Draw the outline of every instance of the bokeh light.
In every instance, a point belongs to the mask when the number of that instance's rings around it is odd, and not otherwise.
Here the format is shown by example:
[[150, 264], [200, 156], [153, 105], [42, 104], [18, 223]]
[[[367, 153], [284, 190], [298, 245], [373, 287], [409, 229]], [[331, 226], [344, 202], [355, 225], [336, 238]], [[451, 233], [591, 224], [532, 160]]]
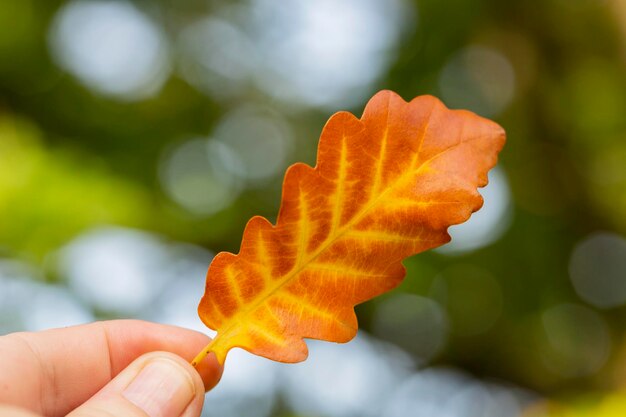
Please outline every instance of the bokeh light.
[[129, 2], [112, 0], [77, 0], [67, 4], [59, 11], [51, 28], [50, 37], [51, 52], [58, 64], [75, 76], [88, 87], [100, 93], [127, 100], [143, 99], [157, 93], [169, 75], [169, 61], [165, 38], [159, 28], [146, 16]]
[[163, 189], [170, 198], [182, 207], [195, 215], [208, 216], [229, 206], [238, 196], [242, 188], [243, 184], [232, 172], [243, 172], [243, 163], [233, 151], [222, 143], [214, 140], [200, 139], [195, 139], [183, 143], [169, 150], [162, 160], [159, 175]]
[[269, 416], [275, 404], [277, 393], [277, 374], [279, 365], [268, 360], [250, 354], [240, 349], [235, 349], [230, 352], [223, 376], [218, 386], [206, 395], [206, 403], [211, 405], [204, 408], [202, 416], [207, 417], [264, 417]]
[[420, 365], [427, 363], [435, 357], [445, 347], [448, 331], [448, 325], [446, 313], [438, 303], [428, 298], [409, 294], [399, 294], [383, 301], [377, 307], [373, 319], [373, 325], [374, 333], [383, 339], [393, 343], [416, 356]]
[[403, 0], [391, 0], [383, 4], [374, 0], [316, 1], [297, 0], [281, 3], [265, 0], [254, 0], [245, 8], [233, 6], [222, 9], [223, 19], [210, 17], [198, 20], [184, 29], [180, 36], [182, 47], [181, 69], [183, 76], [193, 84], [217, 97], [232, 96], [252, 83], [270, 96], [288, 103], [316, 106], [342, 106], [354, 104], [364, 99], [372, 85], [388, 67], [403, 34], [408, 29], [409, 17], [416, 14], [410, 3]]
[[146, 308], [158, 293], [167, 278], [163, 273], [163, 268], [169, 261], [165, 247], [158, 237], [145, 232], [112, 227], [91, 230], [72, 241], [59, 253], [59, 269], [62, 276], [67, 278], [70, 288], [97, 310], [121, 315], [136, 314]]
[[504, 111], [515, 95], [516, 82], [514, 69], [506, 57], [500, 52], [484, 46], [474, 45], [465, 48], [453, 55], [445, 66], [439, 78], [439, 87], [445, 103], [452, 108], [465, 108], [487, 117], [493, 117]]
[[611, 336], [609, 327], [599, 314], [586, 307], [574, 304], [563, 304], [550, 308], [544, 312], [541, 318], [547, 342], [547, 348], [543, 352], [545, 366], [558, 375], [567, 378], [587, 376], [596, 373], [606, 362], [609, 356], [611, 348]]
[[265, 180], [282, 173], [292, 145], [292, 140], [289, 127], [284, 121], [270, 110], [256, 107], [250, 106], [233, 110], [222, 119], [213, 132], [214, 138], [228, 147], [241, 163], [224, 164], [224, 168], [236, 176], [253, 183]]
[[[284, 369], [281, 375], [288, 402], [300, 415], [319, 415], [331, 417], [350, 416], [380, 416], [383, 405], [403, 378], [407, 376], [412, 364], [408, 356], [397, 349], [371, 339], [361, 333], [357, 338], [351, 341], [350, 346], [313, 341], [308, 342], [310, 360]], [[329, 384], [330, 379], [335, 382]]]
[[382, 415], [386, 417], [402, 417], [406, 416], [425, 417], [439, 416], [444, 417], [516, 417], [520, 415], [526, 395], [518, 391], [493, 384], [486, 384], [473, 379], [467, 375], [450, 369], [431, 368], [419, 372], [406, 380], [389, 400], [387, 408]]
[[244, 93], [246, 88], [252, 83], [251, 78], [253, 73], [258, 67], [258, 59], [255, 47], [247, 35], [235, 25], [226, 20], [211, 16], [197, 21], [189, 25], [182, 30], [178, 39], [180, 51], [180, 71], [182, 76], [193, 85], [202, 91], [221, 98], [225, 98]]
[[581, 298], [596, 307], [605, 308], [617, 307], [626, 303], [626, 239], [616, 234], [603, 232], [592, 234], [578, 244], [572, 253], [569, 265], [570, 278], [576, 291]]
[[[81, 301], [64, 286], [47, 284], [37, 281], [42, 272], [24, 264], [13, 262], [0, 262], [0, 335], [15, 331], [36, 331], [86, 323], [93, 321], [94, 317], [89, 308], [84, 305]], [[27, 298], [30, 303], [23, 303]]]
[[257, 78], [260, 87], [273, 96], [290, 101], [302, 102], [314, 105], [349, 105], [356, 99], [362, 99], [364, 90], [377, 79], [389, 64], [390, 55], [398, 42], [405, 22], [405, 17], [412, 13], [409, 4], [401, 0], [393, 0], [382, 3], [372, 0], [348, 0], [340, 2], [324, 0], [314, 2], [299, 0], [279, 3], [269, 0], [257, 0], [252, 3], [250, 24], [253, 38], [264, 58], [265, 71], [260, 73]]
[[504, 234], [512, 221], [512, 215], [511, 196], [506, 176], [501, 168], [495, 168], [489, 172], [489, 184], [480, 190], [484, 203], [482, 208], [471, 216], [469, 220], [464, 223], [449, 228], [449, 233], [452, 238], [452, 242], [436, 250], [442, 253], [453, 255], [460, 254], [481, 248], [494, 242]]
[[167, 246], [167, 261], [160, 272], [165, 278], [166, 283], [162, 287], [159, 294], [145, 311], [140, 315], [146, 319], [160, 323], [178, 326], [196, 330], [212, 337], [216, 333], [204, 325], [197, 314], [196, 307], [204, 290], [207, 267], [213, 257], [213, 253], [199, 246], [181, 243], [177, 243]]

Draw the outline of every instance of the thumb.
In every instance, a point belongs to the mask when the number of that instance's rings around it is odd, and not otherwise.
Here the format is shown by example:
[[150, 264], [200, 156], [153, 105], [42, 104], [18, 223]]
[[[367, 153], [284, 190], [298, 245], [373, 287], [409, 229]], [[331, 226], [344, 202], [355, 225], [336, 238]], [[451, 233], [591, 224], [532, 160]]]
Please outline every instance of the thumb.
[[163, 352], [153, 352], [139, 357], [89, 400], [69, 414], [70, 417], [108, 417], [112, 416], [127, 417], [196, 417], [200, 415], [204, 399], [204, 385], [199, 375], [194, 368], [181, 358], [171, 353]]

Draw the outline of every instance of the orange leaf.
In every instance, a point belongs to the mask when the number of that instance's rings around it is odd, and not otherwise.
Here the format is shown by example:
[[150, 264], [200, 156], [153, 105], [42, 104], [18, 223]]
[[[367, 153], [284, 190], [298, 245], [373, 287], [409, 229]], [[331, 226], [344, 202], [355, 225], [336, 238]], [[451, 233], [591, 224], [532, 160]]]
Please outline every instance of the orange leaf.
[[449, 242], [448, 226], [466, 221], [472, 213], [480, 208], [483, 201], [476, 188], [487, 185], [487, 171], [496, 164], [498, 154], [505, 142], [504, 130], [495, 123], [467, 111], [449, 110], [435, 97], [421, 96], [408, 103], [391, 91], [381, 91], [372, 98], [360, 119], [347, 112], [335, 113], [324, 127], [320, 140], [316, 168], [298, 162], [288, 169], [284, 181], [281, 209], [275, 226], [262, 217], [253, 217], [246, 226], [239, 254], [221, 253], [215, 257], [208, 271], [205, 293], [199, 305], [199, 315], [205, 324], [218, 332], [212, 343], [194, 360], [194, 364], [213, 351], [221, 364], [230, 348], [237, 347], [277, 361], [296, 362], [306, 359], [307, 349], [303, 337], [346, 343], [356, 335], [358, 325], [353, 306], [397, 287], [406, 273], [401, 261], [406, 257]]

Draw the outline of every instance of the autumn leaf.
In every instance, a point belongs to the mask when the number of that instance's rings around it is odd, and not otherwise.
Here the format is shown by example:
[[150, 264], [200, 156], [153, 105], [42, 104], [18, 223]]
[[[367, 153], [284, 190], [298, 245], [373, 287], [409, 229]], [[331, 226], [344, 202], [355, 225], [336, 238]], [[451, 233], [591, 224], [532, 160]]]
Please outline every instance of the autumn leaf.
[[228, 351], [235, 347], [281, 362], [297, 362], [306, 359], [308, 351], [303, 337], [345, 343], [356, 335], [358, 325], [353, 306], [395, 288], [402, 280], [406, 272], [401, 262], [404, 258], [449, 242], [448, 226], [466, 221], [484, 203], [476, 188], [487, 185], [487, 171], [496, 164], [498, 154], [505, 142], [504, 130], [495, 123], [467, 111], [448, 109], [433, 96], [420, 96], [408, 103], [391, 91], [381, 91], [372, 98], [360, 119], [347, 112], [335, 113], [326, 124], [320, 138], [316, 168], [298, 162], [288, 169], [284, 180], [281, 207], [275, 227], [263, 217], [253, 217], [246, 226], [239, 254], [222, 252], [215, 257], [208, 271], [205, 293], [198, 308], [202, 322], [218, 332], [215, 338], [194, 361], [194, 365], [212, 351], [223, 364]]

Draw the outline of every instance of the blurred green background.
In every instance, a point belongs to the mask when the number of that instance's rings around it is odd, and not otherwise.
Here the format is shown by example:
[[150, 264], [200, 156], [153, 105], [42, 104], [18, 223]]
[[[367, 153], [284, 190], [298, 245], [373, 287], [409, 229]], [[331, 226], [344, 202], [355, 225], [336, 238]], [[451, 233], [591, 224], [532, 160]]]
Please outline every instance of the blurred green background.
[[362, 334], [347, 346], [311, 343], [311, 357], [305, 364], [283, 366], [239, 352], [231, 355], [223, 382], [207, 398], [206, 416], [461, 416], [618, 416], [626, 413], [626, 266], [626, 0], [554, 0], [532, 1], [462, 0], [346, 0], [240, 1], [178, 0], [109, 1], [3, 0], [0, 6], [0, 333], [68, 325], [102, 318], [135, 317], [203, 329], [195, 314], [212, 254], [222, 250], [237, 251], [245, 222], [255, 213], [275, 219], [284, 169], [294, 161], [314, 162], [318, 136], [326, 119], [338, 109], [360, 114], [367, 99], [380, 89], [393, 89], [406, 99], [422, 94], [436, 94], [451, 108], [467, 108], [502, 124], [509, 140], [484, 192], [485, 207], [466, 224], [452, 228], [452, 244], [409, 259], [407, 280], [394, 292], [358, 307]]

